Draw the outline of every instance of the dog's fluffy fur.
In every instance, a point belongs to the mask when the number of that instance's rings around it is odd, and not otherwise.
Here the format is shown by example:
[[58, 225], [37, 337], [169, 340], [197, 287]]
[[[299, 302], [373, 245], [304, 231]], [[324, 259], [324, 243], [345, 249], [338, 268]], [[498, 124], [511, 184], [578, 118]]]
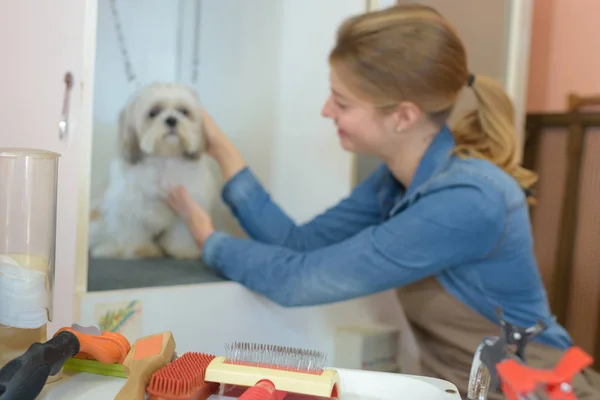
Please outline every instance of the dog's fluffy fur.
[[184, 185], [193, 197], [209, 214], [213, 211], [217, 196], [219, 183], [211, 160], [204, 154], [206, 142], [202, 127], [199, 100], [195, 92], [186, 86], [174, 84], [153, 84], [141, 89], [122, 110], [119, 119], [119, 136], [120, 156], [112, 162], [108, 187], [99, 206], [93, 209], [90, 224], [90, 251], [93, 258], [145, 258], [169, 256], [180, 259], [192, 259], [200, 257], [200, 250], [193, 239], [183, 220], [177, 216], [165, 201], [169, 188], [175, 185]]

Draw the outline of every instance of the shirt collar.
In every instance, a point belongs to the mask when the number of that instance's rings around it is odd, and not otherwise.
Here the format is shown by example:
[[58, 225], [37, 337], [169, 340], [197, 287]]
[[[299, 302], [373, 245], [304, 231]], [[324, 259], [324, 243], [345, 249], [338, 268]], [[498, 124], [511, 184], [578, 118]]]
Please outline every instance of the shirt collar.
[[453, 134], [447, 125], [444, 125], [434, 138], [425, 152], [418, 166], [414, 176], [406, 192], [408, 198], [422, 185], [435, 175], [437, 171], [443, 167], [447, 162], [452, 151], [456, 144]]

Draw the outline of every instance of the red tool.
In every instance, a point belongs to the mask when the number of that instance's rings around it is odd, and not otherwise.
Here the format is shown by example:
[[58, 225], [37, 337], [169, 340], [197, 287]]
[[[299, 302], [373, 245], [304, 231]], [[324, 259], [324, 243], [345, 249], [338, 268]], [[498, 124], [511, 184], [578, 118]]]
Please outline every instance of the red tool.
[[535, 396], [536, 390], [542, 390], [549, 400], [577, 400], [571, 382], [574, 376], [593, 363], [593, 358], [578, 347], [570, 347], [553, 370], [541, 370], [528, 367], [514, 359], [507, 359], [496, 365], [497, 373], [501, 381], [502, 390], [508, 400], [531, 399], [539, 398]]
[[239, 398], [239, 400], [283, 400], [287, 396], [287, 392], [277, 391], [274, 384], [267, 380], [262, 380], [257, 383], [254, 387], [250, 388], [242, 394]]

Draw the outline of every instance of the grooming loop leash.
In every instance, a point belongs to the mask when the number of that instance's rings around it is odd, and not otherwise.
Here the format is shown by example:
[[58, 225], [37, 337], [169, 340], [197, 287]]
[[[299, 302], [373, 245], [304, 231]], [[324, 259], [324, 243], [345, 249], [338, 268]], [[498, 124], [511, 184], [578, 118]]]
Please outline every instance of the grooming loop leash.
[[127, 48], [120, 18], [116, 5], [116, 0], [110, 0], [110, 5], [118, 41], [121, 53], [125, 66], [125, 70], [126, 78], [129, 84], [135, 89], [137, 89], [141, 86], [133, 70], [133, 68]]
[[[109, 0], [120, 51], [123, 59], [126, 78], [129, 84], [134, 91], [141, 87], [141, 83], [134, 71], [130, 54], [128, 50], [120, 14], [117, 7], [116, 0]], [[195, 13], [193, 45], [192, 73], [191, 80], [192, 85], [197, 83], [199, 74], [200, 58], [200, 52], [199, 48], [200, 38], [200, 26], [202, 10], [201, 11], [202, 0], [196, 0], [195, 5]]]

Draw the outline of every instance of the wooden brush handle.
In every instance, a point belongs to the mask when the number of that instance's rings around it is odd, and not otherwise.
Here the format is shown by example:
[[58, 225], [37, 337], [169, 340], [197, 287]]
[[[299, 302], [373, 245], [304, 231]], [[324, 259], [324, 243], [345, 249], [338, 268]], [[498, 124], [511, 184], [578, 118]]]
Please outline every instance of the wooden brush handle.
[[171, 332], [165, 332], [138, 339], [125, 359], [123, 366], [129, 378], [115, 398], [115, 400], [144, 400], [146, 389], [150, 382], [153, 373], [170, 363], [175, 350], [175, 343]]
[[128, 377], [128, 378], [124, 385], [114, 399], [115, 400], [144, 400], [145, 396], [145, 392], [147, 387], [147, 382], [144, 381], [140, 375], [133, 375]]

